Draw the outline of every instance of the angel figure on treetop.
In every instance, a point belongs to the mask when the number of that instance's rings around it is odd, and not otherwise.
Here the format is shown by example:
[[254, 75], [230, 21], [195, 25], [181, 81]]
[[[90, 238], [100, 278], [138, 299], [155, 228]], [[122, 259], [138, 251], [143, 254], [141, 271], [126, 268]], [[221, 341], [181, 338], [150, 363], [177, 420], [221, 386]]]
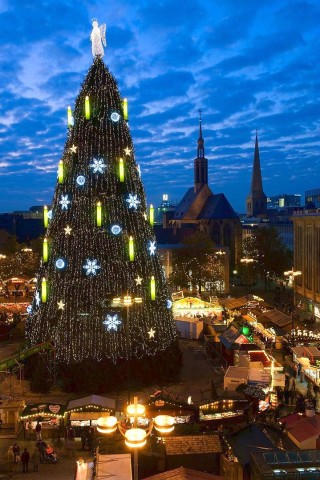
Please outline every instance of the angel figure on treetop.
[[98, 24], [98, 20], [94, 19], [93, 18], [92, 23], [93, 28], [90, 37], [90, 39], [92, 43], [92, 51], [93, 57], [103, 57], [104, 53], [103, 44], [106, 48], [106, 24], [102, 24], [99, 28]]

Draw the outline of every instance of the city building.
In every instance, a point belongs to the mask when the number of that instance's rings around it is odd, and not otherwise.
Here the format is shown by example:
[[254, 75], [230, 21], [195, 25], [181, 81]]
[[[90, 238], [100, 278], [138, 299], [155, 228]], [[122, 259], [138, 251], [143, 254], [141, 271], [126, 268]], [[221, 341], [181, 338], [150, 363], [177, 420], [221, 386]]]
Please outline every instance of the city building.
[[315, 188], [317, 189], [313, 189], [305, 191], [305, 204], [306, 208], [312, 209], [316, 208], [320, 208], [320, 188]]
[[[267, 197], [267, 209], [274, 209], [278, 210], [285, 209], [289, 207], [300, 207], [301, 205], [301, 194], [281, 194], [273, 196]], [[320, 195], [320, 189], [319, 191], [319, 197]]]
[[293, 283], [295, 299], [295, 305], [300, 309], [304, 316], [310, 316], [314, 315], [319, 321], [320, 317], [320, 211], [315, 209], [313, 210], [296, 211], [292, 217], [294, 228], [294, 270], [301, 272], [301, 275], [297, 275], [293, 277]]
[[223, 193], [215, 194], [212, 192], [208, 184], [208, 160], [205, 156], [204, 143], [202, 132], [202, 123], [200, 118], [199, 135], [197, 147], [197, 156], [194, 160], [194, 186], [188, 189], [171, 216], [164, 219], [164, 225], [172, 229], [173, 235], [184, 238], [197, 231], [205, 232], [213, 241], [216, 246], [229, 248], [231, 263], [233, 265], [240, 259], [241, 239], [241, 225], [238, 216]]
[[250, 191], [247, 197], [246, 202], [246, 209], [247, 217], [266, 218], [267, 212], [267, 198], [263, 190], [262, 184], [262, 180], [259, 149], [257, 132], [256, 134], [255, 146], [253, 167], [251, 185]]
[[31, 240], [35, 239], [44, 234], [43, 211], [43, 206], [33, 206], [27, 211], [16, 211], [9, 213], [0, 213], [0, 229], [5, 230], [11, 234], [16, 236], [19, 243], [25, 243]]

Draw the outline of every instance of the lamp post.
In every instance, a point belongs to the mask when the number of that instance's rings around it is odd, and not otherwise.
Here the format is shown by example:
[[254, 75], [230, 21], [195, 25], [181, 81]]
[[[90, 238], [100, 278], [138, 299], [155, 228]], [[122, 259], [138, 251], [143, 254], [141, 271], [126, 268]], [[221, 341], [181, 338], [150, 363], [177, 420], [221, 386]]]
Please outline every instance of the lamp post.
[[254, 262], [255, 262], [255, 260], [251, 258], [249, 258], [245, 257], [240, 259], [240, 262], [246, 265], [246, 296], [248, 300], [248, 290], [249, 292], [248, 283], [248, 265]]
[[128, 351], [130, 352], [128, 361], [127, 376], [128, 403], [131, 401], [130, 394], [129, 382], [130, 374], [130, 360], [131, 352], [129, 348], [130, 336], [130, 328], [129, 330], [130, 322], [130, 308], [135, 304], [142, 304], [142, 297], [133, 297], [127, 293], [128, 294], [122, 297], [113, 298], [112, 302], [112, 306], [117, 307], [121, 306], [126, 308], [126, 338]]
[[129, 448], [133, 448], [134, 460], [134, 466], [133, 479], [138, 480], [138, 449], [143, 447], [146, 443], [147, 438], [150, 434], [153, 428], [154, 428], [161, 433], [169, 433], [173, 431], [174, 427], [174, 421], [173, 417], [166, 415], [159, 415], [152, 419], [146, 428], [139, 427], [138, 418], [145, 416], [145, 406], [138, 403], [137, 397], [134, 397], [134, 403], [127, 406], [127, 416], [134, 419], [131, 421], [132, 427], [128, 428], [122, 425], [121, 421], [118, 421], [116, 417], [112, 416], [99, 418], [97, 424], [97, 429], [99, 433], [106, 434], [110, 434], [114, 432], [118, 429], [121, 434], [125, 439], [125, 443]]
[[294, 298], [295, 293], [294, 290], [294, 280], [296, 276], [298, 276], [302, 275], [302, 272], [298, 270], [294, 270], [294, 267], [292, 267], [292, 269], [288, 271], [285, 271], [284, 274], [286, 276], [290, 276], [292, 277], [293, 295], [293, 310], [291, 314], [292, 320], [292, 331], [294, 328], [294, 318], [295, 314], [294, 309], [295, 305]]

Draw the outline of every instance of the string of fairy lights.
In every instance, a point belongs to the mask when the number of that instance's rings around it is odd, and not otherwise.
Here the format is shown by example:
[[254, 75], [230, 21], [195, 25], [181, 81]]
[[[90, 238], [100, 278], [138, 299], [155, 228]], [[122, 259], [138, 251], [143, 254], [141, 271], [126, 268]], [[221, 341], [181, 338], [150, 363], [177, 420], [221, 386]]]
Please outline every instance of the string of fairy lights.
[[[74, 111], [68, 108], [68, 136], [63, 154], [58, 166], [57, 183], [51, 210], [44, 208], [44, 223], [47, 229], [43, 245], [43, 256], [37, 280], [37, 287], [30, 320], [29, 337], [32, 345], [50, 339], [56, 345], [57, 359], [69, 363], [91, 358], [99, 361], [108, 358], [115, 362], [120, 358], [151, 356], [167, 348], [174, 340], [176, 335], [164, 273], [157, 252], [156, 240], [153, 231], [153, 207], [148, 211], [139, 169], [134, 157], [134, 148], [128, 126], [128, 101], [122, 101], [115, 80], [100, 58], [95, 58], [76, 101]], [[141, 302], [128, 307], [122, 305], [114, 306], [112, 299], [126, 295], [140, 298]]]

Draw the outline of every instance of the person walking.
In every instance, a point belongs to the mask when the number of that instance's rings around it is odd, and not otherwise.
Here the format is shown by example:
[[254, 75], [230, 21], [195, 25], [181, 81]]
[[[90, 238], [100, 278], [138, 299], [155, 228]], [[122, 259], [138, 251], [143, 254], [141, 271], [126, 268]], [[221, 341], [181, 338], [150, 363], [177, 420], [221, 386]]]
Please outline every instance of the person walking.
[[30, 457], [29, 452], [28, 453], [27, 448], [25, 448], [21, 456], [21, 461], [23, 465], [23, 472], [25, 473], [29, 471], [28, 468], [29, 461]]
[[42, 439], [41, 430], [42, 428], [40, 422], [38, 421], [36, 426], [35, 429], [36, 433], [36, 437], [37, 441], [43, 440]]
[[89, 428], [88, 432], [87, 433], [87, 440], [89, 451], [91, 452], [93, 448], [93, 439], [94, 433], [92, 428]]
[[32, 440], [33, 436], [33, 432], [32, 423], [30, 420], [28, 423], [28, 440]]
[[14, 458], [13, 445], [10, 445], [7, 452], [7, 456], [8, 462], [14, 463], [12, 462], [14, 462]]
[[85, 429], [84, 429], [81, 434], [81, 445], [83, 452], [85, 449], [85, 447], [87, 438], [87, 434]]
[[30, 455], [31, 462], [33, 466], [33, 470], [34, 472], [38, 472], [38, 470], [40, 459], [40, 454], [38, 449], [36, 448], [35, 447], [31, 453], [31, 457]]
[[13, 448], [14, 459], [14, 463], [18, 463], [19, 460], [20, 462], [20, 449], [17, 443], [14, 443]]

